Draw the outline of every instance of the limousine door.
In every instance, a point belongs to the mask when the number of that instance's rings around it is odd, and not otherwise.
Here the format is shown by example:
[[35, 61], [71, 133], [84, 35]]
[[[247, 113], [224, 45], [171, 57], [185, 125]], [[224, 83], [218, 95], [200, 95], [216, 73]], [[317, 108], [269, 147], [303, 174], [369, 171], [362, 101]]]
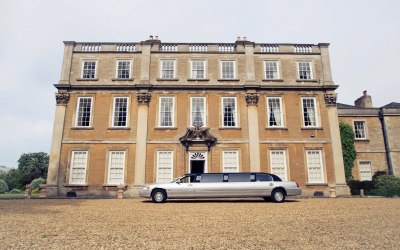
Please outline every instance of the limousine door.
[[171, 198], [174, 197], [180, 197], [184, 198], [185, 197], [189, 198], [194, 196], [194, 191], [195, 189], [194, 184], [196, 183], [190, 182], [190, 177], [187, 176], [174, 183], [172, 183], [171, 192], [169, 195]]
[[256, 196], [270, 196], [273, 186], [274, 186], [273, 179], [270, 175], [264, 174], [256, 174], [256, 179], [254, 191]]

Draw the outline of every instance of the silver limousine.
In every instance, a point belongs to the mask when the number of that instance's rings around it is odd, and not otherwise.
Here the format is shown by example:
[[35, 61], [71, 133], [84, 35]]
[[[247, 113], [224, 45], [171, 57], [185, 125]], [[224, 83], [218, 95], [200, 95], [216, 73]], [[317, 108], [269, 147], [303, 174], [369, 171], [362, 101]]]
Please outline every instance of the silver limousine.
[[158, 183], [144, 184], [140, 191], [140, 197], [151, 198], [154, 203], [163, 203], [169, 198], [220, 198], [258, 197], [263, 197], [266, 201], [270, 198], [275, 202], [283, 202], [286, 196], [301, 195], [301, 189], [296, 182], [283, 181], [276, 175], [264, 173], [204, 173], [200, 174], [187, 174], [169, 183]]

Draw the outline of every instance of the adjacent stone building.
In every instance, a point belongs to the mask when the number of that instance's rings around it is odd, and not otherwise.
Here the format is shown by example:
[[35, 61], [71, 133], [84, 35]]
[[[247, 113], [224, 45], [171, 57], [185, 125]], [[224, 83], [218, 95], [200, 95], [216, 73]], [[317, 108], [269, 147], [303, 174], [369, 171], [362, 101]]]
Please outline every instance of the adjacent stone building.
[[331, 185], [335, 187], [338, 195], [349, 193], [345, 180], [338, 122], [335, 91], [338, 87], [332, 80], [328, 47], [328, 43], [312, 44], [277, 44], [255, 43], [239, 37], [235, 43], [163, 43], [155, 36], [145, 41], [134, 43], [96, 43], [64, 42], [65, 46], [61, 78], [56, 86], [56, 110], [48, 177], [48, 195], [65, 195], [68, 190], [73, 189], [80, 195], [114, 195], [118, 185], [126, 189], [125, 195], [136, 195], [139, 187], [145, 182], [167, 182], [186, 173], [256, 171], [275, 173], [285, 180], [293, 180], [298, 182], [307, 196], [319, 191], [328, 194]]
[[355, 144], [357, 155], [353, 169], [353, 175], [355, 179], [362, 180], [371, 180], [374, 173], [378, 171], [384, 171], [395, 175], [400, 176], [400, 103], [392, 102], [382, 107], [374, 108], [372, 103], [372, 99], [365, 90], [362, 96], [356, 100], [354, 105], [338, 104], [339, 121], [351, 125], [355, 133]]

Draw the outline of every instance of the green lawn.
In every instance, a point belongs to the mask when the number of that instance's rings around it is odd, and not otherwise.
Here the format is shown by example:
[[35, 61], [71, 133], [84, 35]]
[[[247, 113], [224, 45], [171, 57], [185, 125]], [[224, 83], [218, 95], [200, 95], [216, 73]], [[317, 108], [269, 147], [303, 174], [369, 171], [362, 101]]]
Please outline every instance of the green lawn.
[[[24, 198], [24, 193], [21, 193], [17, 194], [0, 194], [0, 199], [9, 199]], [[31, 197], [36, 198], [38, 198], [40, 194], [39, 193], [35, 193], [31, 195]]]

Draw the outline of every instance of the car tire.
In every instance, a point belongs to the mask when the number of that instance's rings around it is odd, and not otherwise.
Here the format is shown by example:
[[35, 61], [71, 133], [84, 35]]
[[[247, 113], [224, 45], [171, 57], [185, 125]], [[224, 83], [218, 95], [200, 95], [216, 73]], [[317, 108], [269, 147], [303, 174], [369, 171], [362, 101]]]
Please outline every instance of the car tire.
[[284, 202], [285, 201], [285, 197], [286, 195], [284, 190], [280, 189], [276, 189], [272, 192], [272, 196], [271, 197], [273, 202], [278, 203]]
[[165, 191], [161, 189], [158, 189], [152, 192], [152, 201], [155, 203], [164, 203], [166, 201], [167, 197], [167, 195]]

